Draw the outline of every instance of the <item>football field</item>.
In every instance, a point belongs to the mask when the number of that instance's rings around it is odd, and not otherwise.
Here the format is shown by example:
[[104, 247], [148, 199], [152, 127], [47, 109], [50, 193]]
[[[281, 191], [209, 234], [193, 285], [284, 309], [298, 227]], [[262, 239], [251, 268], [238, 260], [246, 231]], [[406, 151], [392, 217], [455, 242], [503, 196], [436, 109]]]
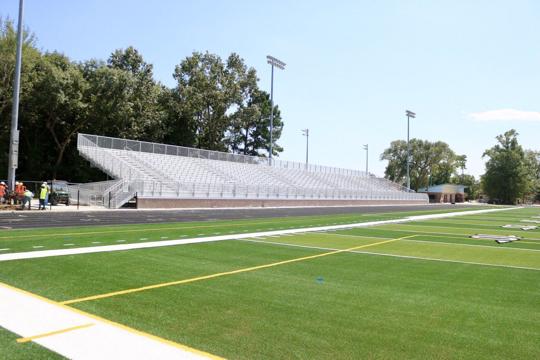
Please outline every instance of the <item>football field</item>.
[[[462, 208], [458, 216], [347, 228], [347, 224], [403, 219], [410, 216], [450, 212], [433, 210], [418, 212], [330, 216], [76, 228], [17, 230], [0, 232], [0, 258], [13, 254], [107, 246], [134, 246], [123, 250], [60, 255], [0, 261], [0, 287], [17, 289], [63, 308], [70, 308], [118, 326], [209, 357], [236, 359], [411, 359], [540, 359], [540, 229], [522, 230], [523, 226], [540, 226], [540, 208], [514, 208], [509, 210], [469, 214]], [[63, 357], [46, 348], [68, 334], [84, 336], [87, 324], [64, 329], [52, 323], [46, 332], [17, 334], [0, 327], [0, 359], [53, 359]], [[500, 244], [491, 239], [470, 237], [477, 234], [500, 236], [516, 235], [520, 240]], [[165, 242], [179, 239], [198, 239], [202, 242], [171, 244]], [[168, 246], [136, 247], [160, 242]], [[210, 237], [230, 236], [217, 242]]]

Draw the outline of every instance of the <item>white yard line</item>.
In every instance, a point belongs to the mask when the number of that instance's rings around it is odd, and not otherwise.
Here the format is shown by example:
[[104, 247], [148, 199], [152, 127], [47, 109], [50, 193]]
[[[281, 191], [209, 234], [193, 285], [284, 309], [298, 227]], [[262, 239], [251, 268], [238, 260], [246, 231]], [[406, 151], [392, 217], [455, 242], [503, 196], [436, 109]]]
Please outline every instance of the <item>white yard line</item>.
[[217, 358], [209, 354], [147, 334], [54, 302], [0, 283], [0, 326], [23, 337], [36, 337], [33, 341], [70, 359], [202, 359]]
[[421, 243], [437, 244], [441, 244], [455, 246], [459, 246], [478, 247], [495, 249], [502, 250], [513, 250], [528, 251], [539, 252], [540, 250], [540, 249], [519, 248], [515, 247], [495, 246], [471, 244], [453, 243], [449, 242], [431, 241], [425, 240], [415, 240], [407, 239], [402, 241]]
[[[435, 258], [413, 256], [392, 254], [378, 252], [374, 252], [357, 250], [348, 251], [346, 252], [361, 254], [392, 257], [408, 259], [421, 260], [466, 264], [473, 265], [493, 267], [498, 267], [528, 270], [540, 271], [540, 268], [524, 267], [520, 266], [496, 264], [464, 261]], [[342, 249], [314, 246], [277, 242], [267, 241], [248, 239], [238, 239], [242, 241], [257, 243], [262, 243], [281, 246], [305, 248], [310, 249], [322, 250], [327, 251], [331, 251], [344, 250]], [[402, 241], [407, 241], [405, 240], [399, 240]]]
[[128, 250], [161, 247], [188, 244], [250, 238], [263, 236], [265, 237], [276, 236], [286, 234], [296, 234], [310, 232], [340, 230], [352, 228], [359, 228], [390, 224], [398, 224], [421, 220], [462, 216], [481, 213], [486, 213], [504, 211], [519, 209], [519, 207], [512, 208], [491, 209], [423, 215], [412, 216], [399, 219], [365, 222], [361, 223], [292, 229], [236, 234], [177, 240], [155, 241], [149, 242], [100, 246], [38, 251], [2, 254], [0, 254], [0, 261], [16, 260], [71, 255]]

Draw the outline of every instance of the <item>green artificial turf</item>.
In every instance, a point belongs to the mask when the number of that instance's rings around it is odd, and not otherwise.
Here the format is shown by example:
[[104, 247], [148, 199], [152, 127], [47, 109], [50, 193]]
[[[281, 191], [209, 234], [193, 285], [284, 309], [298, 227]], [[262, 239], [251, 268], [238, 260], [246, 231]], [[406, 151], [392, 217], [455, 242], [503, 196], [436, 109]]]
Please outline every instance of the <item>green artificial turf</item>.
[[0, 360], [48, 360], [65, 359], [65, 358], [33, 342], [25, 343], [17, 343], [16, 339], [20, 337], [5, 329], [0, 326]]
[[159, 224], [148, 224], [52, 228], [5, 230], [0, 232], [0, 254], [58, 249], [122, 244], [199, 237], [206, 237], [216, 235], [227, 235], [241, 233], [304, 227], [321, 226], [395, 219], [416, 215], [476, 210], [476, 207], [449, 209], [438, 209], [434, 206], [433, 210], [429, 210], [372, 214], [353, 214], [275, 218], [217, 221], [167, 223]]
[[[344, 252], [221, 277], [72, 304], [77, 308], [152, 334], [230, 359], [298, 358], [303, 359], [540, 359], [540, 262], [539, 231], [526, 232], [505, 228], [506, 233], [525, 234], [531, 240], [501, 245], [485, 240], [470, 239], [468, 235], [484, 231], [485, 223], [540, 215], [540, 209], [519, 209], [501, 212], [467, 216], [434, 220], [430, 225], [405, 224], [318, 233], [194, 244], [157, 248], [0, 262], [0, 281], [58, 301], [62, 301], [224, 272], [324, 253], [332, 249], [348, 249], [413, 235], [414, 237], [357, 249], [362, 253]], [[314, 224], [313, 220], [289, 218], [290, 223]], [[318, 217], [317, 223], [338, 222], [335, 218]], [[272, 227], [286, 226], [283, 219], [274, 219]], [[234, 229], [260, 225], [240, 223]]]

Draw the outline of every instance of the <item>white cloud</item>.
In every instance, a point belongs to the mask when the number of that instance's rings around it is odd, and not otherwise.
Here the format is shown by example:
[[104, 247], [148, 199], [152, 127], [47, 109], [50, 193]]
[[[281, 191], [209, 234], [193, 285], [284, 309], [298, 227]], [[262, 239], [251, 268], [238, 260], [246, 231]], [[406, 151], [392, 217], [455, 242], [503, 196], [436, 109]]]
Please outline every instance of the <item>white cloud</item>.
[[525, 111], [513, 109], [500, 109], [498, 110], [493, 110], [481, 112], [469, 113], [468, 116], [474, 120], [482, 122], [503, 121], [512, 121], [535, 122], [540, 122], [540, 112], [529, 111]]

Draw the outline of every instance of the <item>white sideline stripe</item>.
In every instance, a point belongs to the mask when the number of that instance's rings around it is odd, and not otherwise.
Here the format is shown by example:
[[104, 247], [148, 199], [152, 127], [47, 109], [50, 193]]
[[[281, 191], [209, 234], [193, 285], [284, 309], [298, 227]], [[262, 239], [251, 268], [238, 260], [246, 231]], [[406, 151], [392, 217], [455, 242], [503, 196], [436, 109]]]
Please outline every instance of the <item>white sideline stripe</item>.
[[0, 326], [23, 337], [29, 337], [75, 326], [92, 323], [91, 327], [53, 335], [33, 340], [35, 342], [70, 359], [179, 359], [207, 359], [204, 356], [166, 344], [148, 337], [128, 331], [122, 328], [89, 316], [26, 294], [0, 284]]
[[179, 240], [156, 241], [140, 243], [124, 244], [64, 249], [24, 252], [4, 254], [0, 255], [0, 261], [5, 261], [71, 255], [129, 250], [171, 246], [189, 244], [251, 238], [264, 236], [265, 237], [276, 236], [286, 234], [296, 234], [309, 232], [326, 231], [332, 231], [353, 228], [360, 228], [380, 225], [404, 223], [419, 220], [463, 216], [473, 214], [513, 210], [522, 208], [520, 207], [514, 207], [510, 208], [491, 209], [423, 215], [411, 216], [406, 218], [339, 225], [271, 231], [214, 236], [199, 238], [191, 238]]
[[[382, 256], [410, 259], [421, 260], [457, 263], [475, 265], [484, 266], [509, 268], [527, 270], [540, 271], [540, 268], [525, 267], [519, 266], [497, 264], [483, 263], [465, 261], [444, 259], [433, 258], [413, 256], [392, 254], [357, 250], [348, 251], [346, 252], [352, 253]], [[278, 245], [290, 247], [296, 247], [303, 248], [320, 250], [331, 251], [344, 250], [335, 248], [321, 247], [305, 245], [294, 244], [277, 242], [256, 240], [248, 239], [238, 239], [238, 240], [247, 242], [262, 243], [274, 245]]]

